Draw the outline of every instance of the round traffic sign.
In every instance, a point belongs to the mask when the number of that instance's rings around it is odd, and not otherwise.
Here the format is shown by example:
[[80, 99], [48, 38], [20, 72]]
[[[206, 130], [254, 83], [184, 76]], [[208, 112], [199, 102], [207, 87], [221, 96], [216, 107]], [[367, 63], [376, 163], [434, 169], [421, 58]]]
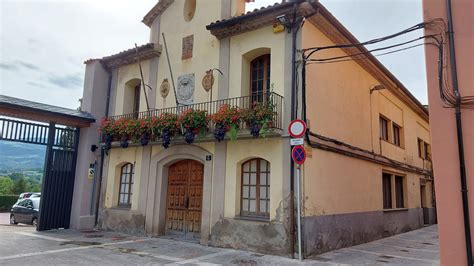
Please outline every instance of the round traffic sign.
[[303, 120], [298, 119], [291, 121], [291, 123], [289, 125], [288, 130], [291, 137], [298, 138], [302, 137], [306, 131], [307, 127], [306, 128], [306, 124]]
[[292, 155], [292, 158], [295, 163], [300, 165], [304, 163], [306, 158], [306, 152], [303, 146], [300, 145], [298, 146], [293, 147], [291, 155]]

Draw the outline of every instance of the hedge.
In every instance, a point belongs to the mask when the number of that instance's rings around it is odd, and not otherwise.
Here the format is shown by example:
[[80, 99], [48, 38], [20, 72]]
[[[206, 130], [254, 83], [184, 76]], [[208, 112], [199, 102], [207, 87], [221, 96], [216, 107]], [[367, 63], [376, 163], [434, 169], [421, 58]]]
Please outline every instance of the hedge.
[[15, 204], [18, 199], [18, 195], [0, 195], [0, 211], [9, 211], [14, 204]]

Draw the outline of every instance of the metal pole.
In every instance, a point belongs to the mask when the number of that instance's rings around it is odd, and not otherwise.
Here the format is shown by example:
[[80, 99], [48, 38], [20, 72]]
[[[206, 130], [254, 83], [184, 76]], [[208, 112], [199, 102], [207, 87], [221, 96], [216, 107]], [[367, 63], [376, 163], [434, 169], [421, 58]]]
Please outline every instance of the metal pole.
[[302, 260], [302, 250], [301, 227], [301, 205], [300, 186], [300, 165], [298, 165], [296, 170], [297, 176], [296, 175], [297, 181], [297, 199], [296, 197], [297, 203], [297, 222], [298, 240], [298, 257], [301, 262]]

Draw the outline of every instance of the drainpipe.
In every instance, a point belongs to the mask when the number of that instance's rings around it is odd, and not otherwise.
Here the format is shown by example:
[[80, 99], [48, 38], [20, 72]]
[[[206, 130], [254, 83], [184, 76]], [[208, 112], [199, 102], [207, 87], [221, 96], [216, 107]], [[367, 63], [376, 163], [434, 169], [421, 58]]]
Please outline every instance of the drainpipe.
[[[97, 226], [98, 221], [99, 209], [101, 194], [101, 188], [103, 177], [103, 168], [105, 157], [105, 152], [103, 148], [101, 148], [100, 161], [100, 167], [98, 184], [97, 189], [98, 196], [96, 198], [95, 220], [95, 226]], [[110, 99], [111, 89], [112, 77], [112, 73], [102, 61], [101, 63], [102, 65], [108, 74], [108, 82], [107, 95], [106, 102], [105, 117], [108, 117], [109, 113]]]
[[457, 138], [458, 149], [460, 168], [460, 175], [461, 187], [462, 201], [464, 224], [467, 259], [467, 265], [473, 265], [472, 245], [471, 240], [471, 234], [469, 212], [468, 195], [465, 164], [464, 151], [462, 128], [461, 111], [461, 97], [458, 85], [456, 64], [454, 36], [452, 12], [451, 0], [446, 0], [446, 8], [448, 23], [450, 65], [452, 78], [453, 90], [456, 98], [455, 111]]
[[[296, 106], [296, 99], [297, 101], [296, 89], [296, 43], [298, 27], [298, 21], [296, 17], [297, 9], [299, 1], [295, 1], [293, 8], [293, 20], [290, 27], [292, 35], [292, 58], [291, 81], [291, 120], [297, 119], [296, 114], [297, 113]], [[295, 169], [294, 161], [290, 158], [290, 201], [289, 205], [290, 217], [290, 253], [292, 258], [294, 258], [295, 246], [295, 213], [294, 206], [295, 202], [294, 195]], [[291, 146], [290, 148], [290, 155], [291, 153]]]

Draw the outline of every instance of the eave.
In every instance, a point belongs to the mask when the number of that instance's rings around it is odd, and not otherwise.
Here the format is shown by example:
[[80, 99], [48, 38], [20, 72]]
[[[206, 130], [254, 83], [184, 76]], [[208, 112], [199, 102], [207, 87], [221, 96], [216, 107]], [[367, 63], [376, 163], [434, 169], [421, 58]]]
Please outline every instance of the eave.
[[151, 59], [155, 57], [160, 57], [162, 50], [162, 46], [158, 44], [150, 43], [143, 45], [136, 48], [129, 49], [113, 55], [104, 57], [100, 60], [108, 69], [112, 69], [120, 67], [125, 65], [132, 64], [142, 61]]
[[[220, 39], [250, 31], [276, 23], [276, 17], [286, 14], [289, 20], [293, 20], [294, 6], [295, 2], [283, 2], [285, 3], [276, 4], [263, 8], [250, 11], [245, 14], [227, 19], [219, 20], [208, 25], [206, 27], [211, 33], [213, 35]], [[296, 16], [305, 16], [310, 14], [316, 10], [310, 4], [305, 2], [299, 4], [299, 6], [296, 10]]]

